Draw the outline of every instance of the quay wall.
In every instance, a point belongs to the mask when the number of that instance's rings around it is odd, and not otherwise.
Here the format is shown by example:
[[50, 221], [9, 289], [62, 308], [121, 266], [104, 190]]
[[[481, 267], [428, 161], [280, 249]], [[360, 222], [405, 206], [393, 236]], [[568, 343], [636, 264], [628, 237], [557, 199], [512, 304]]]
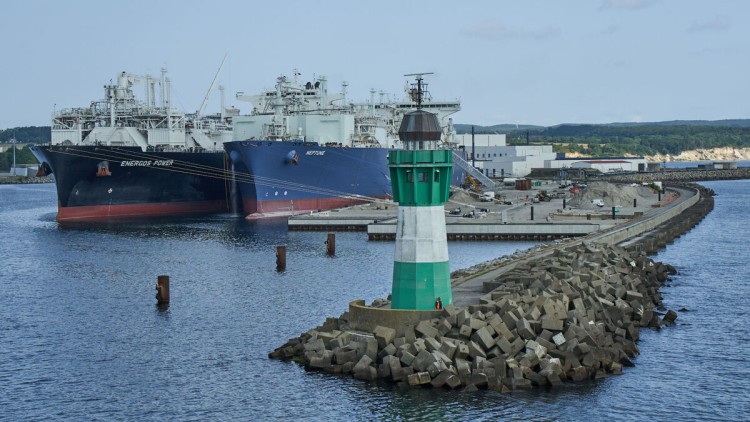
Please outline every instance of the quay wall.
[[[600, 228], [599, 224], [582, 223], [564, 224], [541, 223], [533, 224], [520, 224], [516, 223], [506, 224], [489, 224], [485, 223], [469, 224], [447, 224], [446, 229], [448, 240], [470, 240], [527, 239], [542, 240], [575, 237], [597, 232]], [[394, 240], [396, 235], [396, 224], [370, 224], [367, 228], [369, 240]]]
[[[679, 204], [674, 208], [682, 210], [675, 214], [675, 210], [670, 210], [671, 218], [667, 219], [661, 218], [655, 219], [643, 227], [654, 225], [652, 230], [643, 230], [638, 235], [631, 233], [631, 236], [620, 240], [616, 243], [631, 253], [638, 253], [648, 255], [652, 255], [659, 249], [665, 246], [695, 226], [713, 210], [714, 204], [714, 192], [710, 189], [692, 183], [682, 186], [696, 190], [696, 195], [687, 202], [692, 205], [686, 206]], [[612, 238], [618, 238], [621, 236], [616, 234]], [[659, 225], [654, 223], [663, 220]]]
[[371, 332], [378, 326], [392, 327], [398, 331], [403, 332], [404, 328], [411, 325], [415, 325], [423, 320], [434, 318], [438, 318], [442, 314], [442, 310], [396, 310], [388, 308], [382, 308], [366, 306], [364, 300], [356, 300], [349, 303], [349, 308], [350, 328], [358, 331]]
[[33, 184], [48, 183], [52, 183], [55, 181], [50, 177], [36, 177], [14, 176], [10, 175], [0, 177], [0, 184]]
[[[695, 188], [681, 188], [678, 193], [683, 197], [689, 194], [688, 198], [677, 202], [665, 209], [655, 209], [634, 222], [621, 227], [614, 228], [597, 236], [596, 241], [613, 245], [615, 245], [654, 229], [669, 220], [679, 215], [689, 208], [695, 205], [701, 199], [700, 192]], [[673, 190], [669, 188], [666, 190]]]

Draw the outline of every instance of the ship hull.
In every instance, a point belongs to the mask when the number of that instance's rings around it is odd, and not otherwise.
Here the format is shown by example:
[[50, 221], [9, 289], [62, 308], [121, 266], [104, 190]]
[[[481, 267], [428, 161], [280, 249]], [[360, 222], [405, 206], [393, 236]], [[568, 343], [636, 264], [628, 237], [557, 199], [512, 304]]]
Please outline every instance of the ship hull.
[[389, 148], [349, 148], [320, 146], [314, 143], [278, 141], [234, 141], [223, 144], [234, 165], [244, 210], [248, 218], [283, 217], [313, 211], [326, 210], [359, 204], [374, 200], [390, 198], [391, 188], [387, 159]]
[[138, 147], [76, 146], [35, 146], [30, 149], [41, 164], [40, 171], [50, 173], [54, 177], [58, 196], [58, 221], [104, 220], [128, 217], [141, 217], [220, 213], [229, 211], [231, 204], [226, 155], [222, 152], [144, 152]]

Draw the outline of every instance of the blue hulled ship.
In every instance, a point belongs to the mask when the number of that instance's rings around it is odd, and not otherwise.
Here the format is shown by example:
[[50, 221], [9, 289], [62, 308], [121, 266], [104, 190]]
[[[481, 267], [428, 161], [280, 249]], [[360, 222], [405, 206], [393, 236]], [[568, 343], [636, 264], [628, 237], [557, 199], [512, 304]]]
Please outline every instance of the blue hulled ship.
[[[388, 163], [388, 151], [403, 148], [397, 134], [403, 115], [416, 109], [416, 98], [423, 98], [422, 108], [437, 114], [443, 133], [442, 145], [446, 148], [452, 148], [451, 140], [455, 134], [451, 120], [448, 116], [460, 110], [460, 101], [432, 101], [420, 76], [417, 84], [407, 85], [406, 96], [402, 101], [385, 100], [383, 92], [376, 102], [374, 89], [369, 102], [356, 103], [347, 101], [345, 82], [340, 94], [328, 95], [326, 77], [320, 77], [314, 82], [301, 83], [282, 76], [277, 79], [276, 86], [255, 96], [238, 95], [238, 99], [251, 102], [254, 107], [252, 114], [234, 117], [232, 121], [234, 141], [225, 143], [224, 147], [232, 161], [247, 218], [286, 216], [313, 211], [332, 209], [391, 197]], [[458, 171], [455, 179], [462, 182], [466, 172]]]

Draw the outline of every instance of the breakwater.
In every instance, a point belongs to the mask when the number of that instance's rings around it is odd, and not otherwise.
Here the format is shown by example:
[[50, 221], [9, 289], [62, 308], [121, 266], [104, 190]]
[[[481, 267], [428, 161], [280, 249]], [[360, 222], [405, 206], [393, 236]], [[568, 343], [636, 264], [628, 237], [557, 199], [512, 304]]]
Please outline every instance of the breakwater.
[[[624, 247], [589, 240], [566, 246], [555, 244], [552, 250], [538, 259], [526, 260], [485, 285], [485, 294], [478, 299], [479, 303], [463, 308], [450, 306], [414, 324], [375, 325], [353, 309], [337, 318], [328, 318], [323, 325], [289, 341], [269, 354], [270, 358], [297, 359], [308, 368], [351, 375], [364, 380], [382, 379], [404, 384], [466, 389], [489, 388], [501, 391], [582, 381], [622, 373], [623, 366], [632, 366], [632, 358], [638, 354], [637, 342], [641, 327], [657, 328], [675, 321], [677, 313], [663, 308], [659, 288], [675, 270], [668, 265], [652, 261], [646, 255], [693, 227], [714, 207], [710, 190], [699, 189], [700, 198], [687, 209], [650, 231], [628, 241]], [[377, 301], [370, 306], [374, 309], [388, 308], [388, 301]]]
[[731, 169], [706, 170], [688, 169], [671, 169], [667, 171], [640, 173], [609, 175], [605, 174], [594, 177], [595, 179], [607, 181], [613, 183], [639, 183], [644, 181], [681, 182], [685, 183], [690, 182], [724, 180], [733, 180], [750, 179], [750, 168], [746, 167]]
[[31, 184], [48, 183], [52, 183], [55, 181], [50, 177], [36, 177], [14, 176], [4, 176], [0, 178], [0, 184]]

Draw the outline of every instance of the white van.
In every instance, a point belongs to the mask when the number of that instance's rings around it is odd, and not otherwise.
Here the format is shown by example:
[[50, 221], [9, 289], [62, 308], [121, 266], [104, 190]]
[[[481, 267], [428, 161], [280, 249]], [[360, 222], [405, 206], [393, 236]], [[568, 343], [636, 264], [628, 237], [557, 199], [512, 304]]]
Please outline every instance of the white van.
[[597, 206], [599, 207], [603, 207], [604, 205], [604, 203], [602, 199], [593, 199], [592, 202], [592, 204]]

